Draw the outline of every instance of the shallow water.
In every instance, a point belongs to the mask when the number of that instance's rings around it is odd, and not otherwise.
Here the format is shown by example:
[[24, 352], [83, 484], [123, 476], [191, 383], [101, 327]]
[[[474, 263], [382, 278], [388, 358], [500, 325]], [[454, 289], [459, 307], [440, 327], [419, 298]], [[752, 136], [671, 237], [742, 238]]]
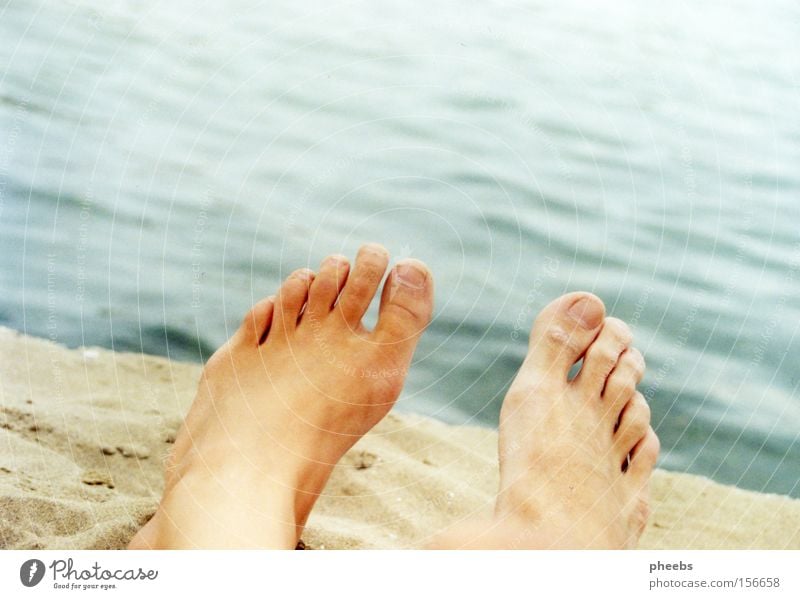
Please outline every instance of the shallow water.
[[226, 339], [249, 303], [270, 292], [287, 272], [336, 251], [352, 255], [361, 241], [381, 240], [395, 255], [426, 260], [437, 277], [436, 316], [418, 352], [401, 406], [452, 421], [495, 425], [500, 401], [525, 352], [525, 335], [535, 312], [561, 292], [587, 288], [605, 299], [610, 313], [631, 322], [650, 369], [641, 389], [650, 400], [663, 447], [661, 465], [760, 490], [800, 495], [800, 360], [798, 283], [800, 279], [800, 7], [793, 0], [678, 3], [661, 6], [633, 0], [505, 3], [277, 2], [136, 2], [90, 0], [27, 2], [0, 3], [0, 282], [0, 323], [73, 346], [96, 345], [198, 360]]

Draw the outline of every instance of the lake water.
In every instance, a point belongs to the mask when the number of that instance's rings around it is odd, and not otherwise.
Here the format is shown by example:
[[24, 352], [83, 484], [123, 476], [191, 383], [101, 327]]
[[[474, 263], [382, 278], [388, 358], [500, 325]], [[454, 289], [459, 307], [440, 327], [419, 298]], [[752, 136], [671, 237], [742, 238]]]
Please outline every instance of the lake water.
[[0, 323], [71, 346], [96, 345], [199, 361], [227, 338], [250, 303], [274, 290], [283, 275], [335, 251], [351, 255], [362, 241], [382, 241], [396, 257], [415, 256], [429, 263], [437, 280], [436, 317], [421, 345], [399, 408], [427, 413], [448, 421], [495, 425], [501, 399], [524, 355], [526, 333], [534, 314], [552, 298], [569, 290], [588, 289], [603, 297], [611, 314], [630, 321], [650, 369], [643, 384], [664, 449], [660, 465], [755, 489], [800, 496], [800, 110], [800, 7], [795, 0], [654, 3], [634, 0], [543, 2], [340, 2], [7, 0], [0, 5]]

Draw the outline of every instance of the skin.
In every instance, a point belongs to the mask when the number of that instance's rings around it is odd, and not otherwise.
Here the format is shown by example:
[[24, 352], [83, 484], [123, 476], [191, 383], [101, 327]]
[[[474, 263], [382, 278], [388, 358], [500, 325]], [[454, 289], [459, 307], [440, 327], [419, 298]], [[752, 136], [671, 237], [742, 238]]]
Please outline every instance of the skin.
[[433, 281], [425, 265], [415, 260], [402, 260], [391, 270], [383, 289], [377, 327], [370, 332], [360, 323], [379, 286], [390, 260], [387, 250], [372, 243], [361, 248], [352, 269], [344, 256], [328, 256], [316, 274], [304, 269], [290, 275], [274, 298], [263, 299], [250, 311], [233, 337], [211, 357], [203, 372], [196, 397], [175, 442], [167, 467], [164, 494], [156, 514], [132, 540], [130, 548], [294, 548], [311, 510], [335, 465], [348, 449], [388, 413], [400, 393], [417, 341], [430, 320], [433, 302]]
[[[194, 402], [177, 437], [166, 467], [164, 495], [154, 516], [134, 537], [129, 548], [294, 548], [312, 509], [335, 465], [348, 449], [387, 414], [399, 395], [417, 343], [432, 315], [433, 280], [425, 264], [415, 260], [402, 260], [392, 269], [383, 287], [377, 326], [370, 332], [361, 322], [388, 266], [388, 253], [380, 245], [370, 244], [360, 249], [353, 268], [343, 256], [329, 256], [316, 273], [298, 270], [285, 281], [277, 295], [256, 303], [232, 338], [211, 357], [203, 372]], [[588, 293], [564, 295], [544, 309], [534, 325], [528, 355], [503, 404], [500, 427], [501, 484], [493, 520], [461, 523], [442, 533], [431, 546], [442, 548], [634, 547], [646, 523], [648, 512], [647, 486], [658, 452], [658, 440], [649, 425], [649, 408], [635, 388], [645, 370], [641, 354], [630, 346], [631, 333], [621, 321], [605, 317], [602, 301]], [[568, 371], [583, 357], [581, 373], [569, 382]]]
[[[659, 451], [659, 441], [650, 424], [650, 408], [636, 388], [646, 368], [641, 353], [631, 346], [632, 336], [628, 326], [616, 318], [606, 318], [603, 304], [597, 297], [587, 293], [572, 293], [553, 301], [538, 316], [530, 337], [529, 352], [503, 403], [500, 418], [500, 485], [493, 520], [463, 523], [442, 534], [432, 545], [439, 548], [634, 548], [646, 525], [649, 513], [649, 482]], [[582, 368], [572, 381], [568, 379], [571, 367], [582, 358]]]

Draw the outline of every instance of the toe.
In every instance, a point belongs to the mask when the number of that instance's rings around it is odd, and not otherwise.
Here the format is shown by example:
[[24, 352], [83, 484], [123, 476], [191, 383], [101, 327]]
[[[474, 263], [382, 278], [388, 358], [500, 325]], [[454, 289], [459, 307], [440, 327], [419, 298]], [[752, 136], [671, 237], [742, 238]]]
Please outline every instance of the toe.
[[388, 265], [389, 257], [387, 250], [378, 244], [368, 244], [361, 247], [356, 258], [355, 266], [348, 278], [343, 290], [338, 305], [338, 311], [348, 325], [352, 328], [357, 327], [367, 310], [379, 286]]
[[269, 296], [256, 303], [248, 312], [244, 317], [241, 324], [234, 337], [238, 341], [250, 346], [257, 346], [264, 342], [267, 336], [272, 321], [274, 308], [274, 296]]
[[627, 459], [637, 445], [646, 436], [650, 422], [650, 408], [641, 392], [636, 392], [624, 408], [619, 420], [619, 424], [614, 434], [614, 445], [620, 463], [623, 468], [627, 466]]
[[282, 285], [277, 296], [273, 316], [272, 329], [279, 333], [285, 334], [294, 330], [307, 299], [309, 287], [314, 278], [314, 273], [308, 269], [299, 269], [291, 274]]
[[603, 394], [603, 405], [608, 414], [613, 417], [615, 421], [621, 410], [633, 396], [636, 391], [636, 387], [642, 380], [645, 370], [645, 363], [642, 355], [637, 348], [629, 348], [622, 353], [614, 369], [608, 377]]
[[307, 317], [313, 320], [320, 319], [330, 313], [347, 279], [350, 266], [346, 257], [339, 255], [330, 255], [322, 263], [318, 274], [311, 285], [309, 293], [307, 312], [303, 319]]
[[531, 335], [529, 352], [525, 362], [531, 362], [540, 371], [559, 378], [565, 381], [571, 367], [585, 352], [595, 338], [603, 322], [604, 316], [604, 306], [601, 300], [592, 294], [581, 292], [564, 295], [545, 307], [535, 321]]
[[645, 435], [631, 452], [630, 463], [627, 473], [631, 476], [636, 478], [649, 479], [651, 472], [655, 467], [660, 450], [660, 442], [658, 437], [652, 427], [649, 427]]
[[607, 318], [604, 322], [601, 332], [586, 352], [581, 370], [575, 381], [575, 385], [579, 385], [586, 397], [600, 397], [609, 376], [615, 368], [621, 356], [629, 346], [632, 340], [632, 335], [628, 326], [621, 320], [614, 318]]
[[409, 259], [399, 262], [391, 272], [384, 286], [381, 301], [381, 306], [375, 333], [380, 342], [395, 345], [397, 349], [410, 355], [422, 333], [430, 321], [433, 305], [433, 282], [432, 277], [426, 265], [418, 260]]

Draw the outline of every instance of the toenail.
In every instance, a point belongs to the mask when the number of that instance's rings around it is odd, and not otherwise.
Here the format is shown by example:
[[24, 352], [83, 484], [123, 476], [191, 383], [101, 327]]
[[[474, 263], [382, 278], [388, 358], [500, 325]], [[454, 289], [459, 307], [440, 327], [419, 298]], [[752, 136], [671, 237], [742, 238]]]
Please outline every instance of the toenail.
[[590, 329], [596, 328], [602, 323], [604, 315], [601, 305], [594, 298], [588, 297], [582, 297], [572, 304], [568, 312], [575, 320], [585, 328]]
[[309, 269], [300, 269], [293, 272], [290, 278], [293, 278], [307, 281], [314, 277], [314, 272]]
[[340, 254], [334, 254], [336, 255], [331, 255], [325, 258], [324, 263], [325, 265], [336, 266], [343, 265], [348, 262], [346, 257]]
[[412, 262], [401, 262], [396, 265], [396, 278], [399, 285], [416, 289], [422, 289], [425, 284], [427, 276], [426, 272], [419, 266]]
[[386, 255], [389, 253], [384, 246], [380, 244], [376, 243], [368, 243], [361, 246], [360, 251], [375, 254], [382, 255]]

